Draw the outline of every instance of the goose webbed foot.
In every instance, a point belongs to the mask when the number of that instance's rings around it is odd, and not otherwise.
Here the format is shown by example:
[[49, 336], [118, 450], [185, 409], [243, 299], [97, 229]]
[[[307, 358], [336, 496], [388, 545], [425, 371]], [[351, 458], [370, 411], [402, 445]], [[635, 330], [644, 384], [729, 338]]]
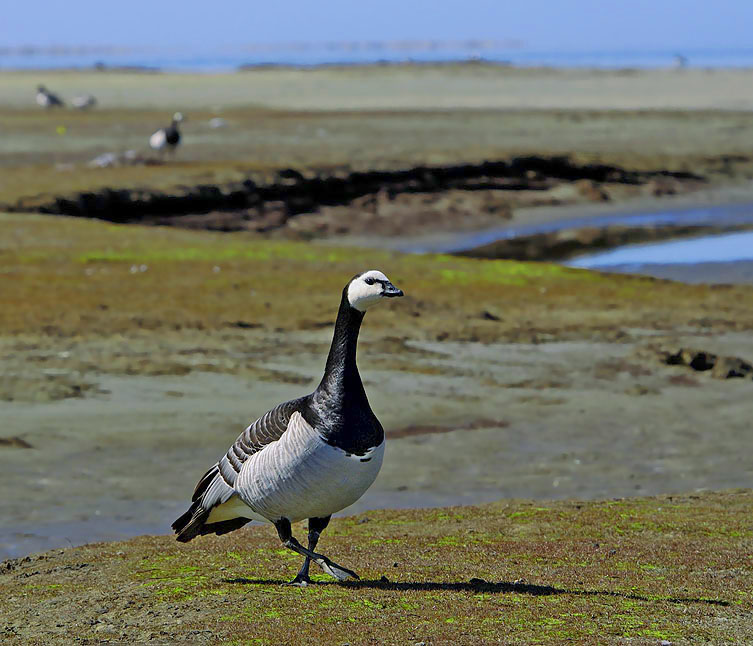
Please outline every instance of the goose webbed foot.
[[309, 518], [308, 549], [303, 547], [292, 534], [290, 523], [287, 519], [281, 519], [275, 523], [280, 539], [285, 546], [305, 557], [305, 561], [296, 577], [289, 585], [303, 587], [311, 583], [309, 576], [309, 570], [310, 562], [313, 561], [319, 565], [323, 571], [339, 581], [343, 581], [349, 578], [359, 579], [360, 578], [355, 572], [336, 563], [324, 555], [314, 552], [321, 532], [329, 524], [330, 517], [324, 518]]
[[325, 573], [326, 573], [340, 581], [343, 581], [352, 578], [358, 580], [361, 578], [353, 571], [332, 561], [323, 555], [317, 555], [320, 557], [315, 560]]
[[300, 570], [294, 579], [286, 584], [287, 585], [297, 587], [306, 587], [312, 583], [307, 571], [304, 575]]

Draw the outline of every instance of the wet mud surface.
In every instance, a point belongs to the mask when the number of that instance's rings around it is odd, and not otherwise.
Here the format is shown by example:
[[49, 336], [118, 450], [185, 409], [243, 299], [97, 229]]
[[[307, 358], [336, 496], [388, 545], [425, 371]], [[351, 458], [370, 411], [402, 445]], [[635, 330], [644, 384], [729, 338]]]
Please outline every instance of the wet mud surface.
[[[373, 508], [466, 504], [511, 497], [550, 498], [592, 498], [743, 486], [753, 478], [753, 465], [747, 457], [750, 379], [719, 379], [718, 371], [699, 372], [680, 365], [669, 365], [666, 356], [654, 350], [657, 333], [632, 329], [620, 343], [574, 341], [539, 344], [494, 344], [400, 341], [365, 333], [360, 362], [371, 403], [387, 430], [388, 448], [381, 476], [363, 499], [347, 513]], [[193, 344], [161, 342], [159, 350], [147, 339], [131, 345], [130, 356], [113, 357], [105, 342], [66, 344], [68, 381], [90, 384], [88, 388], [53, 392], [17, 377], [27, 388], [20, 397], [18, 386], [0, 391], [0, 413], [5, 420], [0, 448], [0, 487], [10, 488], [20, 479], [27, 482], [23, 498], [8, 500], [0, 540], [0, 553], [12, 557], [45, 548], [139, 534], [168, 532], [172, 518], [182, 512], [197, 477], [226, 449], [245, 425], [277, 402], [306, 392], [316, 384], [327, 348], [329, 332], [285, 334], [285, 340], [252, 333], [232, 344], [196, 337]], [[702, 344], [723, 354], [732, 348], [753, 357], [753, 346], [746, 335], [732, 333], [712, 339], [692, 333], [681, 337], [688, 346]], [[34, 353], [4, 348], [5, 365], [20, 374], [35, 374]], [[109, 373], [98, 372], [94, 366], [104, 354], [110, 354]], [[142, 361], [139, 375], [128, 375], [132, 361]], [[153, 356], [144, 362], [147, 347]]]

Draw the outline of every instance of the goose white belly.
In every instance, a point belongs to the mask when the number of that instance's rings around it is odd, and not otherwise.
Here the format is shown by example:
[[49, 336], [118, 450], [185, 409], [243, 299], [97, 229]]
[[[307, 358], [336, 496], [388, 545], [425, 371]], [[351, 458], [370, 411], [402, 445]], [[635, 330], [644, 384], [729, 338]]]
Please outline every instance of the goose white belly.
[[313, 517], [324, 517], [341, 510], [357, 501], [374, 481], [381, 467], [384, 451], [384, 442], [361, 456], [347, 454], [342, 450], [327, 444], [299, 413], [295, 413], [281, 438], [253, 455], [243, 464], [234, 488], [241, 500], [255, 513], [273, 522], [284, 517], [293, 522]]

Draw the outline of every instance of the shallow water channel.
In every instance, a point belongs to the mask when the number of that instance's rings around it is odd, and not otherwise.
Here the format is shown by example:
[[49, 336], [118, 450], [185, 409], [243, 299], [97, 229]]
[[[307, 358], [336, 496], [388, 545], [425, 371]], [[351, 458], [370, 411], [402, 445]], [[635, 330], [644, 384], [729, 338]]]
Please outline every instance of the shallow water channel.
[[567, 266], [616, 272], [643, 274], [695, 283], [753, 283], [753, 232], [746, 231], [727, 234], [705, 236], [681, 240], [674, 240], [648, 244], [630, 245], [599, 253], [583, 255], [567, 262]]
[[[753, 283], [753, 231], [741, 231], [731, 233], [707, 235], [686, 239], [627, 245], [606, 251], [584, 254], [563, 262], [567, 266], [613, 272], [642, 274], [692, 283]], [[503, 227], [477, 232], [459, 234], [427, 241], [403, 243], [400, 250], [419, 253], [436, 252], [450, 253], [478, 248], [499, 240], [585, 227], [630, 226], [637, 227], [708, 226], [716, 229], [724, 227], [742, 227], [753, 225], [753, 203], [742, 203], [706, 206], [697, 206], [614, 214], [598, 214], [543, 223]]]
[[676, 240], [650, 244], [631, 245], [601, 253], [582, 256], [568, 263], [572, 266], [584, 268], [595, 268], [629, 266], [639, 266], [649, 264], [682, 264], [743, 261], [753, 260], [753, 232], [747, 231], [728, 234], [701, 237], [683, 240]]
[[[661, 227], [666, 226], [700, 226], [729, 227], [753, 225], [753, 202], [707, 206], [677, 207], [658, 210], [650, 209], [624, 213], [593, 214], [575, 218], [559, 219], [549, 222], [505, 226], [479, 231], [453, 234], [430, 240], [397, 242], [394, 247], [401, 251], [420, 253], [450, 253], [468, 250], [483, 246], [499, 240], [584, 227], [633, 226]], [[717, 261], [726, 261], [723, 252]]]

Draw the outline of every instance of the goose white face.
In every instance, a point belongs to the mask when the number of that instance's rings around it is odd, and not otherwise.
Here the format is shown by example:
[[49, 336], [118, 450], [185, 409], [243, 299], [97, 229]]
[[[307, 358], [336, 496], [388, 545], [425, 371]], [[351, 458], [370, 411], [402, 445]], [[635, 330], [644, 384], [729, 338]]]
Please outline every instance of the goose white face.
[[403, 291], [395, 287], [383, 273], [377, 270], [370, 270], [354, 278], [349, 284], [347, 293], [349, 304], [355, 309], [361, 312], [365, 312], [370, 306], [380, 301], [382, 298], [403, 296]]

